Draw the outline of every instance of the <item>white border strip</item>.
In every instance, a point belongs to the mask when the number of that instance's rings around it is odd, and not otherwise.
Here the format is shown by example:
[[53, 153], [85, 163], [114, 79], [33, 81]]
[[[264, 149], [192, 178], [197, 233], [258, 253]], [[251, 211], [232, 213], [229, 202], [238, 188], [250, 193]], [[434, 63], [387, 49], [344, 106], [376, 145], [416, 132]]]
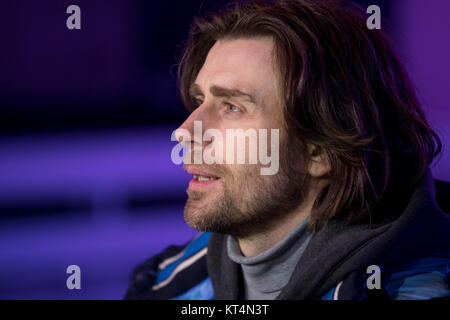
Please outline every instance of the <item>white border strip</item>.
[[170, 264], [175, 261], [182, 257], [186, 251], [188, 246], [198, 239], [203, 233], [200, 233], [196, 235], [186, 247], [186, 248], [179, 253], [174, 256], [171, 257], [164, 260], [158, 265], [158, 269], [161, 270], [163, 269]]
[[183, 256], [186, 250], [187, 249], [183, 250], [179, 253], [174, 256], [171, 257], [166, 259], [158, 265], [158, 269], [161, 270], [165, 268], [168, 265], [177, 260]]
[[339, 290], [341, 286], [343, 283], [343, 281], [339, 282], [335, 289], [334, 293], [333, 294], [333, 300], [339, 300], [338, 297]]
[[205, 247], [205, 248], [198, 252], [197, 253], [181, 263], [177, 266], [167, 279], [157, 284], [152, 287], [152, 290], [155, 291], [165, 286], [180, 272], [188, 267], [194, 263], [207, 253], [207, 247]]

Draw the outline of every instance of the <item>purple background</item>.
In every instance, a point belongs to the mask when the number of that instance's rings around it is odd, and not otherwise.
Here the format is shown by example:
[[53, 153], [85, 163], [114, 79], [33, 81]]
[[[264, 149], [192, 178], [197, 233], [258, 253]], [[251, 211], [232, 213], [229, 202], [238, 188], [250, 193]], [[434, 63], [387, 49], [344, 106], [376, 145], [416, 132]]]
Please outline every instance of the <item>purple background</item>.
[[[227, 1], [128, 1], [124, 0], [30, 1], [0, 1], [0, 8], [4, 14], [0, 20], [1, 49], [0, 58], [0, 299], [121, 299], [125, 293], [130, 273], [135, 265], [171, 244], [182, 244], [197, 233], [185, 225], [182, 214], [188, 175], [170, 161], [171, 133], [187, 115], [180, 102], [175, 83], [175, 65], [180, 42], [187, 36], [188, 25], [194, 15], [219, 6]], [[382, 27], [390, 36], [412, 77], [432, 126], [438, 131], [444, 141], [444, 154], [432, 169], [436, 178], [450, 181], [450, 106], [450, 23], [447, 16], [450, 11], [450, 2], [446, 0], [418, 0], [372, 1], [360, 0], [363, 5], [377, 4], [381, 7]], [[66, 7], [74, 3], [81, 7], [82, 30], [70, 31], [66, 28]], [[66, 267], [72, 264], [81, 266], [82, 290], [66, 289]]]

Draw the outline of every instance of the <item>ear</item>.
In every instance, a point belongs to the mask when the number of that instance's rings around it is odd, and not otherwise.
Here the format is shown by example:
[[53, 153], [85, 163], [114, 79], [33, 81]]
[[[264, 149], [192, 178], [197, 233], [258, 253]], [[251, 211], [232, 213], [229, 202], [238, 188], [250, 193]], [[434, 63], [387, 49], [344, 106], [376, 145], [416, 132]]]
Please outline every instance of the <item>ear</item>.
[[309, 156], [308, 167], [308, 172], [310, 176], [316, 178], [320, 178], [326, 175], [331, 171], [331, 167], [328, 159], [325, 153], [319, 147], [309, 144], [307, 146]]

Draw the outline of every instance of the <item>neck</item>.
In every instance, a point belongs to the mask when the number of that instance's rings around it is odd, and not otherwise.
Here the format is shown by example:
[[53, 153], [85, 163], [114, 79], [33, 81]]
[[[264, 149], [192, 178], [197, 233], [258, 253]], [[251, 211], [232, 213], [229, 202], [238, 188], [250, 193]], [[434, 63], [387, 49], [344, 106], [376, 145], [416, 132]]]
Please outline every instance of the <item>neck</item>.
[[308, 192], [303, 203], [299, 205], [296, 209], [289, 213], [284, 215], [267, 226], [261, 232], [257, 232], [249, 236], [242, 236], [237, 238], [242, 254], [247, 257], [254, 256], [259, 254], [273, 247], [282, 240], [302, 222], [311, 215], [313, 204], [318, 194], [318, 191], [322, 188], [309, 188]]

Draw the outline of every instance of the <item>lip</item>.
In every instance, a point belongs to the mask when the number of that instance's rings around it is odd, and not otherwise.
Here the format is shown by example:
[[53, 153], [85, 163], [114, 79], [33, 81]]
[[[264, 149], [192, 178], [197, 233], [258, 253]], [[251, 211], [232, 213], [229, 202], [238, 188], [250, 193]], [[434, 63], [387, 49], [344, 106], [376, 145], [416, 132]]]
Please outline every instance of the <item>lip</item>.
[[189, 183], [189, 185], [188, 189], [195, 190], [205, 190], [215, 184], [217, 184], [220, 179], [205, 181], [199, 181], [193, 178], [192, 178]]
[[198, 175], [202, 176], [215, 178], [220, 179], [220, 177], [216, 175], [210, 173], [202, 169], [197, 168], [186, 165], [185, 164], [184, 168], [188, 173], [194, 176], [195, 175], [199, 176]]
[[218, 183], [218, 182], [221, 178], [218, 176], [212, 174], [202, 169], [192, 167], [188, 166], [184, 166], [184, 168], [187, 172], [193, 176], [202, 176], [215, 178], [214, 180], [200, 181], [194, 178], [191, 179], [189, 183], [189, 189], [203, 190], [212, 186], [213, 185]]

